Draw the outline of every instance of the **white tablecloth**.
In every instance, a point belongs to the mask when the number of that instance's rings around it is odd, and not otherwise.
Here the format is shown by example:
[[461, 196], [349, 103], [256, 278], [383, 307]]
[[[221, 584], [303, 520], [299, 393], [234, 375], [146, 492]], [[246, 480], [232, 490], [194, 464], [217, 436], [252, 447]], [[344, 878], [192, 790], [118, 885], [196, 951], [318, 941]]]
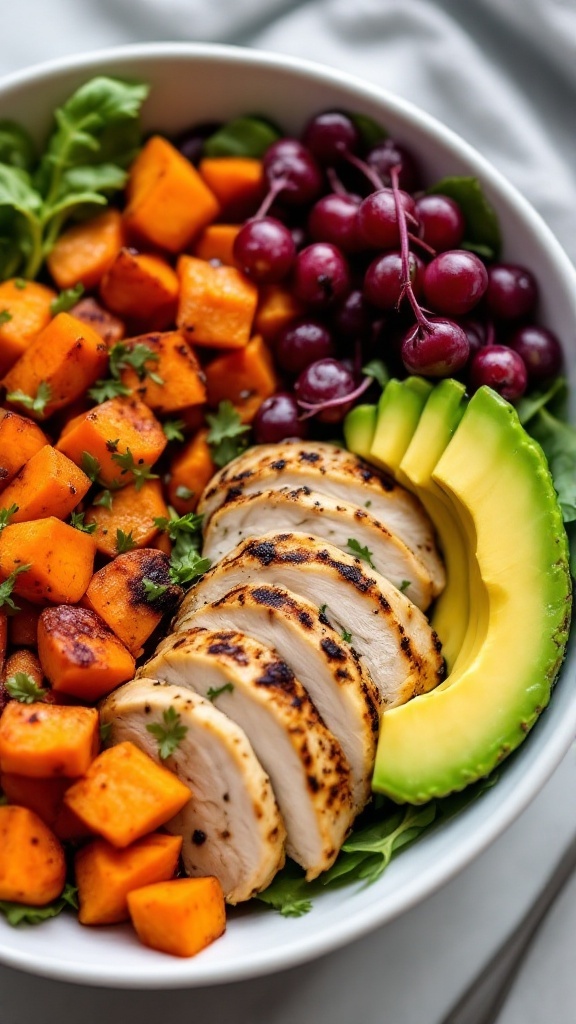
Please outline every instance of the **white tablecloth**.
[[[170, 0], [19, 0], [3, 4], [0, 25], [0, 74], [58, 55], [121, 43], [166, 39], [190, 39], [238, 42], [307, 57], [357, 73], [412, 100], [455, 128], [494, 162], [538, 208], [572, 257], [576, 256], [576, 9], [573, 0]], [[0, 968], [0, 1024], [117, 1024], [137, 1020], [145, 1024], [173, 1018], [235, 1024], [435, 1024], [512, 927], [576, 829], [576, 753], [573, 749], [533, 805], [490, 849], [445, 888], [395, 922], [350, 947], [296, 970], [247, 983], [190, 992], [115, 992], [62, 985]], [[576, 972], [574, 968], [574, 936], [576, 932], [576, 882], [550, 917], [502, 1015], [500, 1024], [573, 1024], [576, 1019]]]

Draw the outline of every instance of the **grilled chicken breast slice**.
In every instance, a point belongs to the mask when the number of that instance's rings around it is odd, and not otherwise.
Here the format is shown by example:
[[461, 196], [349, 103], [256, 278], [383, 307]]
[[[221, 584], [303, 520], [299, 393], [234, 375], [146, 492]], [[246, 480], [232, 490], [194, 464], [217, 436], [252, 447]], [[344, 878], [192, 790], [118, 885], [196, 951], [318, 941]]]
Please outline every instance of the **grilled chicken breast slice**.
[[272, 650], [238, 631], [191, 628], [167, 637], [159, 646], [156, 653], [140, 671], [143, 675], [192, 689], [213, 701], [215, 706], [244, 730], [258, 759], [270, 778], [287, 831], [286, 851], [303, 868], [310, 881], [332, 864], [352, 823], [355, 812], [350, 790], [350, 769], [339, 744], [323, 722], [305, 690], [286, 663]]
[[161, 724], [164, 712], [174, 708], [186, 732], [171, 756], [163, 763], [192, 789], [193, 797], [165, 827], [171, 832], [183, 836], [182, 856], [187, 873], [192, 876], [214, 875], [220, 880], [227, 902], [234, 904], [246, 900], [266, 887], [284, 863], [286, 831], [269, 779], [241, 728], [209, 702], [187, 688], [167, 684], [146, 678], [139, 678], [118, 688], [102, 703], [101, 722], [111, 725], [111, 739], [113, 743], [129, 740], [159, 762], [157, 741], [145, 726], [155, 722]]
[[386, 475], [345, 449], [324, 442], [299, 440], [252, 447], [223, 468], [214, 476], [201, 496], [198, 508], [207, 523], [211, 515], [231, 498], [284, 487], [293, 490], [306, 485], [315, 491], [338, 500], [354, 503], [370, 512], [383, 526], [402, 540], [420, 559], [430, 574], [435, 594], [440, 593], [445, 584], [445, 570], [436, 545], [433, 525], [418, 499]]
[[[379, 724], [380, 697], [378, 690], [353, 649], [330, 624], [317, 605], [279, 586], [258, 584], [236, 587], [216, 602], [184, 614], [178, 620], [176, 628], [185, 630], [193, 626], [203, 626], [209, 629], [237, 629], [274, 649], [289, 666], [305, 689], [329, 730], [338, 741], [350, 766], [354, 813], [359, 813], [369, 798]], [[290, 826], [271, 766], [262, 757], [254, 739], [244, 722], [236, 718], [246, 731], [263, 765], [269, 773], [290, 835]], [[156, 658], [144, 669], [145, 674], [156, 675]]]
[[191, 612], [219, 600], [236, 587], [249, 584], [281, 586], [304, 597], [322, 609], [328, 620], [337, 631], [351, 633], [351, 645], [363, 660], [387, 707], [403, 704], [414, 696], [430, 690], [444, 678], [444, 666], [440, 642], [422, 612], [401, 592], [362, 561], [313, 536], [302, 534], [271, 534], [245, 541], [205, 575], [187, 594], [180, 608], [177, 623]]
[[365, 550], [368, 564], [402, 590], [408, 590], [411, 601], [424, 611], [435, 597], [432, 578], [416, 555], [401, 541], [365, 510], [353, 504], [324, 496], [305, 487], [295, 490], [281, 489], [242, 496], [230, 500], [211, 516], [204, 533], [203, 555], [216, 563], [245, 538], [258, 537], [271, 530], [308, 532], [325, 540], [344, 551]]

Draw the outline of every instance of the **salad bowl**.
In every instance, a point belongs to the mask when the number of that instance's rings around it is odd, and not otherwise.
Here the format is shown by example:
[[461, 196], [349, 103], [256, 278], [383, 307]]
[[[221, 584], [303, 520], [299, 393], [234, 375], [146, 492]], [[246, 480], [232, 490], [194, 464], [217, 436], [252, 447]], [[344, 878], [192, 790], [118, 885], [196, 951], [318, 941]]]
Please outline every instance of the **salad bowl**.
[[[12, 927], [0, 916], [0, 961], [7, 965], [57, 979], [105, 986], [162, 988], [207, 985], [243, 979], [286, 968], [322, 955], [395, 918], [439, 888], [489, 845], [528, 805], [562, 759], [576, 733], [576, 694], [572, 682], [576, 660], [575, 644], [571, 643], [550, 704], [521, 748], [501, 767], [496, 782], [446, 820], [442, 820], [396, 858], [373, 884], [353, 883], [315, 896], [310, 914], [286, 918], [257, 903], [233, 912], [225, 936], [196, 958], [180, 960], [143, 948], [126, 926], [84, 928], [66, 913], [37, 927]], [[260, 113], [281, 124], [287, 133], [297, 133], [311, 114], [329, 108], [342, 108], [375, 118], [417, 155], [430, 181], [452, 174], [477, 177], [498, 215], [504, 242], [503, 259], [528, 265], [540, 284], [540, 319], [563, 340], [570, 395], [576, 385], [576, 273], [561, 248], [537, 213], [479, 153], [433, 118], [399, 98], [336, 70], [277, 55], [213, 45], [149, 44], [68, 58], [13, 75], [0, 83], [0, 117], [23, 123], [39, 141], [47, 131], [54, 109], [81, 84], [98, 73], [143, 81], [151, 87], [143, 116], [144, 129], [174, 136], [193, 124], [226, 119], [248, 113]], [[570, 416], [576, 419], [576, 405], [572, 403]]]

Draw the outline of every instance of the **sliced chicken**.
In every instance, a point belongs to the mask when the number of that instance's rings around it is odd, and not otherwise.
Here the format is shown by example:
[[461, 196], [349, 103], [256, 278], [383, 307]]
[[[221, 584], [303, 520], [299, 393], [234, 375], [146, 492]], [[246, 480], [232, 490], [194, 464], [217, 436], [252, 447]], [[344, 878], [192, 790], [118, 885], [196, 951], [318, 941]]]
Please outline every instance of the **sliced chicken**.
[[397, 587], [408, 592], [411, 601], [423, 610], [427, 608], [435, 595], [432, 578], [416, 555], [400, 540], [365, 510], [353, 504], [324, 496], [305, 487], [294, 490], [282, 489], [241, 496], [230, 500], [211, 516], [204, 533], [203, 554], [214, 562], [218, 561], [245, 538], [258, 537], [269, 531], [296, 531], [315, 535], [343, 550], [352, 553], [363, 551], [367, 565], [387, 578]]
[[323, 495], [355, 504], [366, 509], [420, 558], [432, 578], [435, 595], [445, 586], [445, 570], [436, 546], [433, 525], [421, 504], [414, 496], [387, 476], [345, 449], [324, 442], [299, 440], [252, 447], [222, 469], [213, 477], [200, 499], [198, 511], [204, 515], [206, 523], [215, 511], [231, 498], [284, 487], [293, 490], [305, 485]]
[[[188, 629], [192, 626], [203, 626], [212, 629], [236, 628], [274, 649], [293, 671], [305, 688], [327, 727], [339, 742], [350, 766], [354, 812], [359, 813], [369, 797], [378, 731], [380, 699], [378, 691], [351, 645], [343, 640], [316, 605], [283, 587], [265, 584], [236, 587], [217, 602], [184, 614], [178, 620], [177, 629]], [[290, 835], [290, 827], [271, 766], [261, 756], [255, 740], [244, 723], [236, 718], [246, 731], [262, 763], [270, 775]], [[156, 658], [144, 668], [145, 674], [156, 675]]]
[[313, 879], [332, 864], [353, 821], [355, 810], [351, 796], [349, 767], [339, 744], [323, 722], [305, 690], [286, 663], [273, 650], [237, 631], [192, 628], [169, 636], [160, 644], [155, 655], [140, 671], [144, 675], [189, 688], [213, 700], [215, 706], [243, 729], [257, 757], [270, 778], [287, 831], [286, 853], [304, 868], [308, 879]]
[[192, 789], [193, 797], [165, 827], [171, 832], [183, 836], [182, 856], [187, 873], [192, 876], [215, 875], [222, 885], [227, 901], [233, 904], [246, 900], [266, 887], [284, 863], [286, 832], [271, 785], [243, 730], [209, 702], [187, 688], [165, 684], [148, 678], [140, 678], [124, 685], [110, 695], [101, 706], [101, 721], [111, 725], [111, 742], [130, 741], [158, 761], [158, 742], [146, 728], [149, 723], [162, 724], [164, 713], [174, 708], [186, 733], [164, 764]]
[[304, 597], [321, 609], [332, 626], [340, 633], [350, 634], [352, 647], [362, 658], [387, 707], [396, 706], [436, 686], [444, 677], [444, 664], [439, 640], [421, 611], [401, 592], [362, 561], [313, 536], [296, 534], [271, 534], [243, 542], [227, 557], [213, 568], [189, 591], [180, 608], [177, 622], [195, 610], [219, 600], [236, 587], [249, 584], [281, 586]]

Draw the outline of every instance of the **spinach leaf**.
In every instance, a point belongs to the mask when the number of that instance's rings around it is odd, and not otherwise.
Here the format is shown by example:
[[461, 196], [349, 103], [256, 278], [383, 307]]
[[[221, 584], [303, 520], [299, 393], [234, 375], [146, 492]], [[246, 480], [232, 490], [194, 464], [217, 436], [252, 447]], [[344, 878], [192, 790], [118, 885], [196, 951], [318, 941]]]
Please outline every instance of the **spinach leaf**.
[[371, 117], [365, 114], [348, 112], [348, 115], [359, 132], [363, 148], [367, 150], [371, 148], [386, 138], [388, 133], [384, 127]]
[[497, 259], [501, 249], [501, 235], [498, 219], [495, 211], [488, 201], [477, 177], [455, 176], [444, 178], [426, 190], [427, 194], [440, 194], [448, 196], [457, 202], [461, 209], [466, 223], [465, 239], [462, 246], [488, 259]]
[[280, 132], [268, 120], [255, 116], [239, 117], [226, 123], [205, 141], [203, 149], [203, 154], [208, 157], [236, 156], [261, 158], [272, 143], [280, 138]]
[[0, 163], [8, 165], [26, 171], [31, 171], [36, 161], [36, 150], [32, 140], [24, 128], [16, 123], [9, 120], [0, 120]]

